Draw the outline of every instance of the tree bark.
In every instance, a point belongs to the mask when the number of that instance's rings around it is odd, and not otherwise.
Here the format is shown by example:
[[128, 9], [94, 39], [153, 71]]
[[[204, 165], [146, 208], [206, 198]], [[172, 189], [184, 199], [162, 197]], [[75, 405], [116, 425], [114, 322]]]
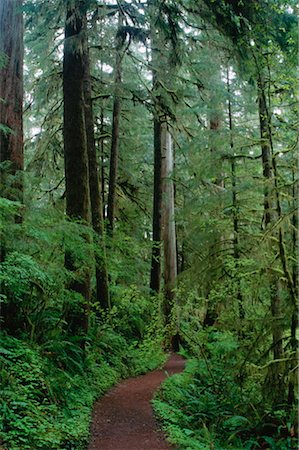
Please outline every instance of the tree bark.
[[[232, 196], [233, 220], [233, 253], [237, 271], [239, 270], [240, 251], [239, 246], [239, 232], [238, 207], [237, 199], [236, 176], [236, 166], [235, 159], [233, 153], [234, 148], [233, 129], [233, 121], [231, 101], [231, 96], [229, 74], [229, 69], [227, 69], [227, 81], [228, 103], [229, 126], [230, 134], [230, 147], [232, 156], [231, 165]], [[239, 317], [241, 321], [245, 318], [245, 314], [241, 289], [239, 273], [237, 273], [237, 281], [236, 279], [237, 287], [237, 299], [239, 311]], [[240, 337], [242, 333], [241, 330]]]
[[[298, 246], [298, 217], [296, 211], [292, 216], [292, 250], [293, 256], [292, 279], [294, 288], [295, 298], [298, 299], [298, 268], [297, 264]], [[290, 345], [292, 352], [297, 352], [298, 346], [297, 334], [298, 322], [298, 303], [294, 304], [292, 310], [290, 329], [291, 333]], [[288, 392], [288, 403], [291, 407], [296, 401], [295, 385], [294, 381], [291, 377], [289, 381]], [[292, 186], [293, 205], [294, 211], [296, 210], [298, 195], [298, 182], [295, 176], [295, 171], [293, 168], [292, 173], [293, 188]], [[291, 364], [290, 370], [295, 370]]]
[[150, 288], [153, 293], [160, 293], [161, 277], [161, 251], [162, 229], [162, 163], [161, 128], [161, 123], [159, 117], [154, 117], [154, 181], [153, 204], [153, 241], [152, 252], [151, 269]]
[[[214, 111], [209, 120], [210, 136], [210, 151], [212, 155], [217, 152], [216, 139], [221, 127], [221, 118], [220, 109], [218, 106], [217, 111]], [[218, 314], [215, 307], [211, 302], [207, 294], [206, 309], [205, 316], [203, 322], [203, 327], [213, 326], [217, 320]], [[214, 184], [219, 187], [224, 188], [224, 178], [221, 169], [221, 167], [218, 162], [215, 162], [215, 166], [216, 178]], [[222, 245], [223, 237], [215, 231], [214, 243], [212, 245], [213, 247], [221, 249]], [[213, 94], [212, 97], [211, 102], [217, 102], [217, 100]], [[210, 283], [208, 279], [208, 287], [207, 291], [210, 292]]]
[[163, 233], [162, 231], [164, 254], [164, 310], [164, 315], [166, 324], [170, 323], [170, 316], [172, 308], [172, 304], [175, 297], [175, 293], [174, 291], [177, 275], [177, 259], [176, 242], [175, 219], [174, 196], [174, 184], [172, 179], [174, 164], [172, 137], [166, 122], [165, 121], [162, 125], [161, 141], [162, 153], [162, 171], [161, 175], [162, 181], [162, 200], [163, 222]]
[[92, 93], [90, 73], [90, 64], [87, 33], [87, 20], [85, 15], [84, 20], [83, 51], [83, 60], [84, 68], [83, 79], [85, 123], [87, 142], [88, 165], [91, 212], [92, 225], [97, 239], [96, 243], [99, 250], [95, 252], [96, 272], [96, 297], [102, 309], [110, 309], [110, 302], [108, 282], [108, 277], [106, 261], [106, 252], [104, 238], [104, 229], [102, 211], [102, 200], [99, 179], [99, 175], [94, 132], [94, 123], [92, 103]]
[[[72, 220], [78, 220], [88, 225], [90, 221], [90, 205], [88, 161], [84, 109], [83, 77], [84, 73], [82, 32], [83, 20], [83, 2], [79, 0], [67, 1], [67, 7], [65, 27], [65, 36], [63, 66], [63, 89], [64, 111], [64, 122], [63, 126], [66, 191], [66, 210], [68, 217]], [[88, 308], [90, 297], [90, 274], [86, 268], [80, 280], [72, 282], [69, 288], [74, 291], [80, 293], [84, 299], [83, 312], [70, 312], [68, 319], [72, 330], [76, 332], [82, 329], [86, 331], [88, 327]], [[65, 265], [70, 271], [75, 271], [75, 262], [72, 250], [67, 250], [65, 257]], [[85, 237], [88, 242], [88, 229]]]
[[[272, 158], [271, 142], [270, 129], [271, 125], [267, 105], [265, 90], [265, 84], [261, 77], [258, 84], [258, 89], [259, 99], [258, 97], [261, 144], [263, 171], [263, 175], [265, 180], [264, 191], [264, 223], [266, 228], [272, 224], [274, 220], [274, 215], [275, 207], [272, 197], [274, 189], [274, 180]], [[270, 275], [270, 288], [271, 306], [273, 326], [272, 327], [273, 351], [274, 359], [280, 359], [283, 355], [283, 331], [280, 318], [281, 318], [281, 298], [280, 300], [278, 281], [273, 275]]]
[[[22, 0], [1, 0], [0, 5], [0, 53], [5, 59], [5, 63], [4, 67], [0, 68], [0, 124], [4, 129], [0, 128], [0, 162], [9, 161], [9, 166], [1, 175], [1, 195], [11, 200], [23, 201], [23, 184], [22, 173], [24, 166], [23, 143], [23, 58], [24, 54]], [[9, 183], [9, 175], [15, 175], [14, 180], [12, 184]]]
[[164, 114], [163, 107], [156, 98], [156, 93], [159, 87], [159, 79], [163, 74], [163, 62], [166, 63], [161, 51], [161, 34], [157, 27], [157, 15], [159, 6], [159, 2], [154, 0], [151, 5], [151, 52], [153, 83], [152, 91], [153, 101], [153, 133], [154, 155], [154, 175], [153, 198], [153, 221], [152, 223], [153, 237], [150, 280], [150, 291], [154, 294], [159, 293], [161, 288], [161, 256], [162, 234], [162, 118]]
[[[159, 293], [161, 280], [161, 245], [163, 241], [164, 259], [164, 282], [163, 313], [165, 325], [171, 325], [171, 315], [175, 294], [175, 286], [177, 275], [177, 252], [174, 213], [174, 184], [172, 178], [174, 163], [173, 145], [168, 123], [173, 114], [169, 106], [167, 98], [171, 101], [167, 89], [167, 85], [171, 88], [174, 68], [170, 62], [167, 47], [169, 43], [169, 38], [159, 20], [159, 16], [162, 12], [160, 1], [154, 1], [151, 5], [151, 45], [153, 80], [153, 91], [154, 145], [154, 182], [153, 205], [153, 240], [150, 287], [153, 293]], [[177, 322], [175, 334], [172, 330], [171, 342], [173, 350], [177, 350], [179, 345], [179, 326]], [[161, 87], [166, 91], [161, 93]]]
[[[279, 219], [280, 213], [279, 198], [276, 196], [277, 204], [275, 208], [274, 193], [278, 194], [275, 179], [275, 175], [273, 165], [274, 160], [273, 155], [271, 127], [271, 116], [268, 108], [266, 94], [266, 86], [261, 73], [259, 73], [258, 84], [258, 100], [262, 159], [264, 182], [264, 225], [266, 230], [270, 228], [274, 223], [276, 219]], [[272, 348], [274, 361], [282, 359], [284, 354], [283, 345], [282, 305], [281, 302], [281, 283], [277, 276], [272, 272], [272, 268], [269, 269], [270, 302], [272, 321]], [[266, 383], [270, 386], [275, 386], [275, 390], [271, 393], [273, 405], [279, 405], [285, 402], [286, 398], [286, 386], [284, 381], [283, 370], [278, 362], [269, 369]], [[281, 232], [277, 231], [275, 236], [280, 247]], [[269, 243], [269, 252], [274, 254], [273, 244]]]
[[102, 206], [102, 211], [103, 221], [105, 221], [106, 215], [106, 210], [105, 183], [106, 176], [105, 175], [105, 155], [104, 134], [104, 115], [103, 106], [101, 106], [100, 119], [100, 135], [99, 146], [100, 150], [101, 170], [101, 184]]
[[[110, 159], [109, 181], [107, 214], [108, 224], [108, 231], [113, 235], [116, 201], [116, 190], [118, 174], [119, 146], [119, 137], [121, 106], [120, 87], [122, 80], [122, 60], [123, 56], [121, 51], [122, 47], [122, 42], [121, 37], [117, 37], [115, 68], [115, 74], [114, 81], [115, 85], [114, 90], [113, 115], [112, 124], [112, 134]], [[119, 11], [118, 29], [122, 26], [123, 19], [123, 15], [121, 11]]]
[[[3, 66], [0, 66], [0, 163], [8, 162], [0, 166], [0, 196], [4, 197], [10, 200], [15, 201], [23, 202], [23, 173], [24, 165], [23, 142], [23, 60], [24, 54], [22, 0], [0, 0], [0, 52], [1, 58], [5, 58]], [[1, 319], [3, 320], [3, 326], [13, 334], [19, 328], [23, 327], [23, 323], [18, 318], [19, 307], [12, 301], [0, 306]], [[4, 242], [0, 242], [0, 261], [4, 261], [6, 251]], [[21, 223], [22, 219], [21, 215], [17, 215], [14, 219], [16, 223]]]

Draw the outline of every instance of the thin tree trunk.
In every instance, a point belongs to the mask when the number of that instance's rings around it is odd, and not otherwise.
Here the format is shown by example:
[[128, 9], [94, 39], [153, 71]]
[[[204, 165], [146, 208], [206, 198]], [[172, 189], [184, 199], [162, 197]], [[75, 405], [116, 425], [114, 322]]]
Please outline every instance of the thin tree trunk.
[[[295, 293], [295, 297], [298, 298], [298, 268], [297, 264], [298, 242], [298, 217], [295, 211], [292, 217], [292, 248], [293, 258], [292, 279]], [[290, 326], [291, 332], [291, 339], [290, 343], [292, 352], [297, 352], [298, 346], [298, 342], [296, 337], [298, 325], [298, 306], [297, 302], [293, 306], [293, 310], [291, 318], [291, 322]], [[291, 377], [289, 381], [288, 392], [288, 403], [291, 407], [295, 403], [296, 399], [295, 390], [295, 385], [294, 381]], [[298, 197], [298, 182], [296, 182], [295, 173], [294, 168], [292, 172], [293, 184], [292, 192], [293, 198], [293, 203], [294, 211], [296, 208], [296, 200]], [[294, 371], [294, 367], [291, 366], [290, 369]]]
[[[271, 120], [267, 106], [265, 82], [260, 74], [258, 82], [258, 99], [261, 143], [264, 184], [264, 223], [266, 229], [271, 227], [274, 223], [278, 211], [275, 207], [273, 196], [275, 189], [275, 184], [273, 168], [273, 161], [271, 135]], [[282, 321], [281, 288], [280, 283], [275, 274], [271, 273], [271, 268], [269, 273], [270, 291], [270, 295], [272, 322], [272, 347], [274, 360], [278, 360], [283, 358], [283, 330]], [[273, 403], [279, 404], [285, 400], [285, 386], [283, 376], [279, 364], [275, 364], [269, 375], [270, 385], [275, 386], [272, 398]], [[272, 243], [270, 245], [269, 251], [273, 253]], [[279, 205], [277, 202], [277, 207], [279, 210]]]
[[[217, 149], [215, 141], [221, 127], [221, 119], [218, 107], [218, 112], [213, 114], [210, 118], [209, 122], [210, 134], [210, 151], [212, 155], [216, 153]], [[208, 297], [209, 294], [207, 294], [206, 309], [205, 316], [203, 322], [204, 327], [210, 326], [214, 326], [215, 323], [218, 317], [218, 313]], [[221, 172], [221, 168], [218, 163], [214, 163], [216, 175], [215, 185], [223, 188], [224, 186], [223, 176]], [[215, 232], [214, 242], [211, 246], [221, 248], [222, 246], [223, 237]], [[210, 101], [216, 102], [218, 99], [214, 98]], [[208, 292], [210, 291], [210, 287], [207, 288]]]
[[99, 250], [95, 251], [96, 273], [96, 297], [102, 309], [110, 309], [110, 301], [108, 283], [108, 278], [106, 262], [106, 252], [104, 240], [104, 231], [102, 211], [102, 200], [100, 188], [98, 167], [94, 133], [94, 124], [92, 104], [92, 92], [90, 74], [90, 64], [87, 33], [87, 20], [84, 16], [84, 40], [83, 47], [84, 81], [83, 85], [84, 93], [84, 101], [85, 123], [87, 142], [88, 163], [91, 212], [92, 225], [97, 239], [96, 243]]
[[[293, 186], [292, 190], [293, 200], [293, 204], [294, 212], [292, 216], [292, 227], [293, 225], [292, 234], [292, 241], [293, 263], [292, 274], [295, 297], [297, 300], [299, 294], [298, 289], [298, 266], [297, 262], [298, 252], [298, 217], [296, 209], [298, 196], [298, 181], [296, 181], [294, 168], [292, 173], [293, 181]], [[298, 306], [297, 302], [296, 302], [292, 316], [291, 325], [291, 333], [292, 348], [295, 352], [297, 348], [296, 332], [298, 325]]]
[[106, 177], [105, 174], [105, 155], [104, 134], [104, 113], [103, 108], [101, 105], [100, 120], [100, 136], [99, 145], [100, 149], [101, 171], [101, 184], [102, 206], [102, 213], [103, 219], [105, 222], [106, 215], [106, 211], [105, 182]]
[[[5, 58], [4, 67], [0, 67], [0, 162], [8, 161], [10, 166], [6, 169], [1, 169], [1, 195], [11, 200], [23, 201], [23, 181], [22, 174], [24, 166], [23, 143], [23, 58], [24, 54], [23, 35], [23, 27], [22, 0], [0, 0], [0, 52]], [[12, 184], [9, 179], [11, 175], [15, 175]]]
[[[232, 155], [231, 164], [232, 195], [233, 219], [233, 231], [234, 235], [233, 240], [233, 250], [234, 258], [237, 270], [239, 270], [239, 261], [240, 257], [239, 242], [239, 234], [238, 207], [237, 197], [236, 180], [236, 166], [235, 159], [233, 153], [234, 148], [233, 131], [233, 121], [231, 101], [231, 97], [229, 75], [229, 70], [227, 70], [227, 81], [228, 103], [229, 126], [230, 134], [230, 139], [231, 157]], [[241, 321], [245, 318], [245, 314], [244, 310], [243, 299], [241, 290], [239, 274], [237, 272], [237, 297], [239, 312], [239, 317]]]
[[[275, 209], [272, 197], [272, 193], [274, 189], [274, 177], [273, 170], [270, 131], [271, 124], [267, 106], [264, 81], [260, 78], [258, 87], [259, 91], [259, 115], [260, 125], [261, 147], [262, 153], [263, 175], [265, 180], [264, 195], [264, 219], [265, 227], [269, 227], [273, 222]], [[273, 349], [274, 359], [280, 359], [283, 355], [283, 331], [280, 323], [281, 311], [281, 301], [280, 299], [278, 282], [275, 277], [271, 274], [270, 279], [271, 289], [270, 287], [271, 297], [271, 307], [273, 322], [272, 332], [273, 342]]]
[[[115, 71], [114, 81], [115, 85], [113, 108], [112, 131], [112, 136], [110, 158], [109, 183], [107, 216], [108, 222], [108, 231], [113, 235], [116, 201], [116, 190], [118, 174], [119, 146], [120, 121], [121, 109], [121, 105], [120, 88], [122, 80], [122, 61], [123, 55], [121, 51], [122, 49], [122, 41], [120, 36], [117, 36]], [[118, 29], [122, 26], [123, 20], [123, 15], [121, 11], [119, 11]]]
[[[82, 29], [83, 23], [82, 4], [80, 0], [68, 1], [65, 28], [65, 35], [63, 69], [64, 130], [64, 148], [66, 191], [66, 211], [69, 218], [75, 220], [79, 220], [89, 224], [90, 219], [89, 181], [87, 148], [84, 109], [83, 76], [84, 75]], [[70, 328], [74, 331], [87, 330], [88, 326], [88, 308], [90, 297], [90, 274], [86, 268], [81, 279], [70, 284], [70, 289], [81, 294], [84, 298], [83, 313], [70, 311], [68, 319]], [[69, 249], [65, 256], [65, 263], [68, 270], [75, 271], [74, 255]], [[88, 230], [85, 238], [88, 240]]]

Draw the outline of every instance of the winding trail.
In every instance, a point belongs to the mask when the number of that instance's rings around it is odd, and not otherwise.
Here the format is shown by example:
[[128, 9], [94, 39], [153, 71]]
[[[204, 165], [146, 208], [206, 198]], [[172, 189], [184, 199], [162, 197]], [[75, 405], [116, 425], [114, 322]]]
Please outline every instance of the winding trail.
[[178, 355], [173, 354], [164, 366], [162, 370], [157, 370], [135, 378], [131, 378], [121, 383], [112, 389], [95, 404], [91, 429], [91, 439], [88, 450], [168, 450], [172, 449], [171, 445], [166, 442], [162, 432], [158, 430], [158, 425], [154, 417], [150, 402], [155, 392], [163, 380], [169, 375], [181, 372], [184, 367], [184, 359]]

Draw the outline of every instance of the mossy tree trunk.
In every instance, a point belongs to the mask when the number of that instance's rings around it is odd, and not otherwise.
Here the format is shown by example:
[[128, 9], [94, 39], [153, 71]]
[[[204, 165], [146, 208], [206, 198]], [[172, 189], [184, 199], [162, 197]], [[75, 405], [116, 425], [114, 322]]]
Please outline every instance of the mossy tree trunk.
[[[271, 118], [268, 109], [266, 94], [266, 84], [260, 72], [258, 82], [258, 100], [260, 131], [262, 158], [262, 163], [264, 182], [264, 226], [265, 230], [271, 229], [276, 219], [278, 219], [277, 210], [274, 199], [275, 187], [273, 164], [271, 126]], [[281, 302], [281, 284], [272, 267], [269, 270], [270, 299], [272, 322], [272, 348], [274, 360], [278, 360], [282, 359], [284, 354], [283, 345], [282, 305]], [[270, 386], [275, 386], [272, 396], [273, 404], [278, 405], [285, 401], [285, 385], [282, 370], [279, 363], [273, 365], [268, 377], [268, 382]], [[272, 242], [269, 245], [269, 253], [272, 254], [277, 250], [273, 248]], [[279, 243], [278, 236], [275, 237]]]
[[174, 196], [174, 184], [173, 179], [174, 161], [172, 135], [166, 122], [162, 124], [161, 146], [162, 148], [162, 172], [161, 176], [162, 180], [162, 201], [163, 221], [162, 233], [164, 256], [164, 298], [164, 315], [166, 324], [170, 323], [172, 306], [175, 298], [175, 290], [174, 292], [177, 276], [177, 253], [176, 242], [175, 219]]
[[[24, 54], [22, 0], [1, 0], [0, 3], [0, 161], [1, 165], [0, 170], [0, 196], [4, 197], [10, 200], [15, 201], [23, 202], [23, 173], [24, 165], [23, 142], [23, 58]], [[3, 327], [13, 333], [24, 325], [18, 319], [18, 306], [12, 301], [0, 305], [0, 314]], [[0, 261], [4, 261], [6, 251], [5, 242], [0, 242]], [[17, 215], [14, 219], [16, 223], [21, 223], [22, 219], [21, 215]]]
[[[150, 13], [151, 17], [150, 22], [151, 47], [153, 82], [152, 96], [153, 100], [154, 146], [154, 181], [153, 204], [153, 238], [150, 285], [151, 292], [160, 293], [161, 285], [162, 248], [163, 243], [163, 269], [164, 279], [163, 312], [165, 325], [170, 327], [173, 307], [175, 299], [175, 287], [177, 276], [177, 252], [174, 207], [174, 183], [172, 178], [174, 167], [174, 158], [172, 136], [170, 132], [170, 123], [175, 117], [175, 105], [169, 91], [173, 89], [175, 70], [175, 65], [172, 59], [173, 43], [165, 28], [169, 23], [168, 11], [163, 9], [163, 3], [157, 0], [152, 2]], [[175, 331], [168, 328], [172, 335], [170, 336], [173, 350], [178, 350], [179, 342], [179, 327], [177, 322]], [[161, 17], [164, 22], [164, 27], [161, 21]]]
[[84, 19], [83, 52], [84, 74], [84, 81], [83, 85], [84, 93], [85, 127], [86, 128], [87, 146], [88, 159], [91, 212], [92, 225], [95, 232], [96, 240], [95, 256], [96, 268], [96, 297], [99, 304], [103, 309], [110, 309], [110, 304], [108, 281], [108, 277], [106, 261], [106, 252], [104, 238], [104, 229], [102, 211], [102, 198], [99, 180], [99, 173], [96, 150], [94, 131], [94, 123], [92, 103], [92, 92], [90, 72], [90, 64], [87, 33], [87, 20], [85, 15]]
[[[241, 258], [239, 239], [239, 225], [238, 210], [237, 187], [236, 164], [236, 160], [234, 156], [234, 149], [233, 126], [233, 117], [231, 101], [231, 92], [229, 74], [229, 69], [227, 69], [227, 81], [228, 103], [229, 128], [230, 134], [231, 163], [231, 172], [232, 194], [233, 222], [233, 254], [236, 267], [238, 272], [240, 270], [239, 266], [240, 256]], [[239, 318], [241, 323], [245, 317], [245, 313], [239, 273], [237, 273], [236, 278], [236, 288], [237, 290], [236, 295], [238, 304], [239, 314]], [[239, 335], [242, 336], [242, 323], [241, 328]]]
[[162, 158], [161, 135], [161, 123], [158, 117], [154, 116], [154, 180], [153, 203], [153, 235], [152, 256], [151, 265], [150, 284], [150, 288], [153, 293], [160, 293], [161, 277], [161, 251], [162, 229], [162, 178], [161, 174], [162, 170]]
[[153, 81], [152, 93], [153, 99], [153, 134], [154, 156], [154, 173], [152, 227], [153, 236], [150, 279], [150, 289], [153, 294], [160, 292], [161, 286], [161, 256], [162, 234], [162, 118], [164, 114], [163, 106], [157, 97], [159, 89], [159, 79], [164, 71], [161, 70], [162, 58], [165, 64], [165, 57], [161, 50], [161, 34], [157, 28], [157, 14], [159, 14], [159, 1], [155, 0], [151, 5], [151, 58]]
[[[1, 195], [12, 200], [23, 201], [23, 183], [22, 172], [24, 167], [23, 144], [23, 58], [24, 54], [22, 0], [1, 0], [0, 5], [0, 87], [0, 162], [8, 161], [8, 168], [1, 167]], [[13, 183], [10, 182], [11, 176], [13, 174]]]
[[[71, 220], [80, 221], [88, 227], [90, 219], [90, 208], [89, 177], [85, 119], [83, 79], [84, 75], [83, 46], [83, 32], [84, 2], [76, 0], [67, 2], [65, 29], [65, 36], [63, 66], [63, 80], [64, 122], [63, 126], [66, 191], [66, 213]], [[84, 300], [83, 310], [69, 313], [68, 318], [69, 326], [75, 333], [81, 330], [88, 331], [88, 308], [90, 297], [90, 276], [88, 268], [82, 271], [80, 279], [72, 282], [68, 288], [82, 295]], [[71, 271], [76, 271], [76, 262], [72, 249], [67, 249], [65, 257], [65, 267]], [[88, 228], [84, 237], [88, 242]]]
[[[121, 99], [120, 92], [122, 77], [122, 61], [123, 57], [122, 46], [122, 39], [119, 33], [116, 39], [116, 56], [114, 72], [114, 97], [113, 106], [112, 129], [112, 133], [110, 157], [109, 182], [108, 194], [107, 217], [108, 221], [107, 226], [109, 233], [113, 235], [116, 203], [116, 190], [118, 174], [119, 148], [120, 121], [121, 111]], [[123, 14], [121, 10], [119, 11], [118, 28], [119, 31], [122, 26], [123, 20]]]

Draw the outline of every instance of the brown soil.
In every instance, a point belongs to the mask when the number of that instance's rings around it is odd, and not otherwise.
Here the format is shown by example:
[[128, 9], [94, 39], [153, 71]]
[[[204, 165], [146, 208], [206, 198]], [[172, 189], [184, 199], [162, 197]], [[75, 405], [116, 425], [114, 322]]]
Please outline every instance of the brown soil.
[[172, 355], [165, 365], [162, 370], [156, 370], [145, 375], [129, 379], [123, 382], [111, 390], [95, 404], [91, 429], [91, 439], [88, 450], [170, 450], [172, 447], [166, 441], [154, 417], [152, 408], [150, 402], [155, 392], [163, 380], [169, 375], [181, 372], [184, 367], [184, 359], [177, 355]]

